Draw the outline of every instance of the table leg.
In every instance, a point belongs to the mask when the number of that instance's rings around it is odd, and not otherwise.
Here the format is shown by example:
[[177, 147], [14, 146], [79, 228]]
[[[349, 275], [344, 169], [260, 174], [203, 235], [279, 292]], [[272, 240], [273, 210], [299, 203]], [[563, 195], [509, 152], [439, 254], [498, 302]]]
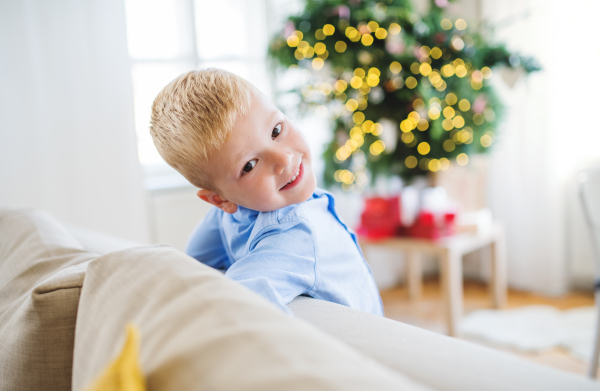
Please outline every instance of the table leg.
[[421, 262], [420, 255], [417, 251], [413, 250], [408, 250], [405, 254], [406, 259], [407, 271], [407, 276], [409, 296], [410, 300], [417, 300], [421, 298], [422, 294], [422, 266]]
[[490, 286], [492, 291], [493, 303], [494, 307], [498, 309], [503, 308], [507, 302], [507, 287], [506, 264], [505, 248], [503, 232], [499, 230], [494, 241], [491, 245], [492, 250], [491, 269], [491, 277]]
[[441, 282], [446, 310], [448, 336], [458, 336], [458, 324], [463, 312], [463, 297], [462, 274], [462, 254], [451, 249], [444, 249], [440, 255], [440, 272]]

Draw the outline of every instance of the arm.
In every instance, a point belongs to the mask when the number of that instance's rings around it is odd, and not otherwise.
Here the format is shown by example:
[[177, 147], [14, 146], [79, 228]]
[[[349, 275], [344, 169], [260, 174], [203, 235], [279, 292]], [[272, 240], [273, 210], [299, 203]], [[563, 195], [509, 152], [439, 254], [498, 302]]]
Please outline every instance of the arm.
[[238, 282], [269, 300], [291, 315], [291, 311], [286, 306], [296, 297], [303, 294], [312, 295], [316, 280], [316, 265], [315, 250], [312, 230], [305, 224], [300, 222], [286, 228], [279, 226], [274, 230], [261, 233], [251, 246], [249, 254], [232, 265], [226, 273], [226, 276]]
[[212, 208], [205, 217], [198, 225], [188, 240], [186, 248], [186, 254], [207, 265], [223, 272], [227, 270], [231, 264], [223, 243], [221, 236], [219, 219], [221, 211], [217, 208]]

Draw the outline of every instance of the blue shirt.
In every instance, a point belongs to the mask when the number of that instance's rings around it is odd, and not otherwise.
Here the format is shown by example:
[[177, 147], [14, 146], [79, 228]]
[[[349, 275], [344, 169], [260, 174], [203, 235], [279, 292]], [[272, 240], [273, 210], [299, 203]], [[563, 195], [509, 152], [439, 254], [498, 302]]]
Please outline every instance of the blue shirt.
[[332, 195], [317, 188], [311, 198], [303, 203], [292, 205], [270, 212], [259, 212], [239, 206], [235, 213], [229, 214], [217, 208], [212, 209], [196, 228], [189, 240], [186, 253], [203, 263], [224, 272], [227, 277], [240, 283], [271, 301], [287, 312], [291, 313], [287, 306], [295, 297], [303, 295], [344, 305], [381, 316], [383, 312], [381, 299], [370, 270], [357, 243], [356, 235], [341, 221], [334, 209], [334, 199]]

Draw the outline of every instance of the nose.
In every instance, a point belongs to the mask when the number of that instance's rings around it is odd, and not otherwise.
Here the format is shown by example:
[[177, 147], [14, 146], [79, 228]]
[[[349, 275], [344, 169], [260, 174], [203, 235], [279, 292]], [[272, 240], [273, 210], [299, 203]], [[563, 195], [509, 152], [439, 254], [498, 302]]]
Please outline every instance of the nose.
[[276, 174], [280, 174], [284, 172], [286, 168], [292, 164], [293, 153], [283, 150], [277, 150], [275, 149], [271, 151], [271, 157], [273, 164], [274, 170]]

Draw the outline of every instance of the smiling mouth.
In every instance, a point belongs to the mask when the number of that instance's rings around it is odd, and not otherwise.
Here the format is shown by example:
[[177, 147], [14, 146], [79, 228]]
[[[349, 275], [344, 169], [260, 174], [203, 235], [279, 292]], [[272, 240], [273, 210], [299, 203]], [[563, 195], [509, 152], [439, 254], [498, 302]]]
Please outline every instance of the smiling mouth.
[[301, 162], [299, 167], [297, 171], [288, 183], [281, 188], [280, 187], [280, 191], [289, 189], [297, 185], [300, 181], [303, 176], [303, 171], [304, 173], [303, 167], [303, 163]]

